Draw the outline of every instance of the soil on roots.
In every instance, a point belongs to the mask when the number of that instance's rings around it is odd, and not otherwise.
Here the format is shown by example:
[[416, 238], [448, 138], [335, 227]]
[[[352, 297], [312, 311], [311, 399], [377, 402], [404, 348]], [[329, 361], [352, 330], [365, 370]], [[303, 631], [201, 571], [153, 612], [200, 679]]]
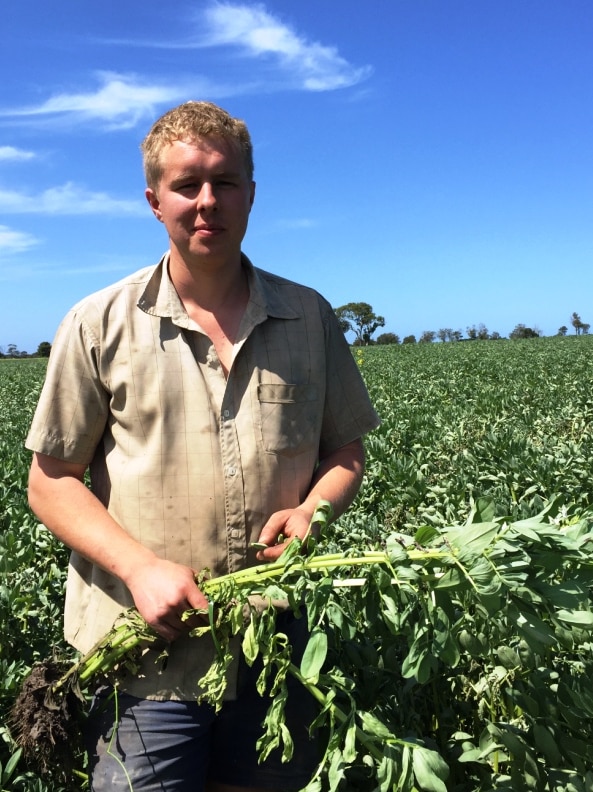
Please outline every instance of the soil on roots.
[[28, 764], [37, 768], [42, 775], [55, 774], [57, 767], [65, 777], [70, 776], [82, 751], [81, 723], [82, 699], [80, 694], [68, 685], [55, 692], [51, 688], [63, 675], [65, 669], [55, 662], [48, 661], [35, 665], [26, 679], [12, 708], [10, 718], [11, 732], [18, 745], [22, 748], [24, 757]]

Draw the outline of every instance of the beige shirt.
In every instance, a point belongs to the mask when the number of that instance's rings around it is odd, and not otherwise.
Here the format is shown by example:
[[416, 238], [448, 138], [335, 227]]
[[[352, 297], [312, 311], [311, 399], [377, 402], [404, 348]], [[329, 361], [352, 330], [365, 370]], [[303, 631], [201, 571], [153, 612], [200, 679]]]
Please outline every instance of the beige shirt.
[[[211, 341], [188, 316], [168, 276], [166, 255], [156, 267], [147, 268], [79, 302], [63, 320], [53, 344], [45, 383], [26, 443], [29, 449], [75, 463], [89, 465], [92, 490], [130, 535], [162, 557], [219, 575], [258, 563], [248, 543], [256, 540], [266, 520], [274, 511], [298, 506], [305, 499], [318, 460], [376, 427], [379, 422], [331, 306], [315, 291], [254, 268], [244, 256], [251, 293], [235, 344], [233, 364], [226, 379]], [[117, 579], [73, 552], [70, 565], [65, 610], [65, 636], [79, 651], [86, 652], [108, 631], [121, 611], [133, 605], [129, 590]], [[175, 641], [164, 671], [149, 654], [139, 679], [130, 680], [126, 689], [137, 696], [195, 698], [197, 680], [213, 659], [210, 638]]]

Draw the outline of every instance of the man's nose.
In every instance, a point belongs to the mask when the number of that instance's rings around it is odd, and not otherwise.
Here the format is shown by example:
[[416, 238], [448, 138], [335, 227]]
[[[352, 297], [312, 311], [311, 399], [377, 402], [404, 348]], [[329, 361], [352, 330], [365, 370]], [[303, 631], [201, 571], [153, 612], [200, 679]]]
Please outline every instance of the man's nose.
[[198, 209], [206, 209], [213, 208], [216, 204], [216, 196], [212, 185], [206, 181], [202, 185], [198, 195]]

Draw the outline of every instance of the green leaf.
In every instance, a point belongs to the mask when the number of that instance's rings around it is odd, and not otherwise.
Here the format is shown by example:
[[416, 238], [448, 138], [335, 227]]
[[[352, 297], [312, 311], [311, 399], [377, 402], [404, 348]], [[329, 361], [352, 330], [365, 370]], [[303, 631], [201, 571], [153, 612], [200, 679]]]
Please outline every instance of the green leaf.
[[395, 736], [384, 723], [375, 716], [369, 712], [359, 711], [358, 715], [361, 721], [363, 730], [367, 733], [384, 740], [396, 740]]
[[310, 636], [301, 661], [300, 670], [303, 677], [308, 681], [314, 683], [318, 682], [319, 674], [327, 656], [328, 642], [327, 635], [325, 631], [321, 629], [314, 629]]
[[343, 758], [346, 763], [351, 764], [355, 761], [357, 755], [356, 742], [356, 726], [354, 720], [354, 714], [352, 713], [347, 726], [344, 739]]
[[538, 617], [532, 614], [520, 613], [516, 621], [517, 627], [527, 640], [535, 641], [543, 647], [555, 645], [557, 640], [552, 628]]
[[328, 772], [328, 777], [330, 789], [330, 792], [336, 792], [340, 784], [344, 777], [344, 773], [345, 767], [342, 755], [339, 749], [334, 749], [331, 756], [330, 766]]
[[249, 623], [244, 634], [242, 644], [242, 650], [247, 664], [251, 666], [257, 657], [259, 652], [259, 647], [256, 635], [255, 621], [252, 619]]
[[421, 747], [415, 747], [413, 751], [413, 770], [417, 782], [420, 787], [427, 792], [447, 792], [447, 788], [444, 782], [447, 778], [449, 774], [449, 768], [441, 756], [437, 752]]
[[533, 733], [537, 749], [543, 754], [547, 762], [554, 766], [558, 766], [561, 761], [561, 753], [555, 739], [550, 731], [543, 725], [539, 723], [535, 723], [533, 727]]
[[432, 543], [437, 538], [441, 537], [441, 532], [435, 527], [426, 525], [419, 528], [414, 535], [414, 539], [416, 543], [422, 546], [426, 546]]
[[488, 522], [484, 523], [478, 523], [467, 526], [450, 528], [444, 534], [452, 546], [463, 552], [464, 555], [472, 553], [481, 553], [490, 545], [500, 530], [499, 524], [495, 522]]
[[498, 657], [501, 663], [506, 669], [511, 669], [520, 668], [522, 664], [520, 656], [515, 650], [508, 646], [502, 646], [498, 647], [497, 652]]
[[570, 611], [566, 610], [560, 610], [555, 614], [559, 619], [566, 623], [577, 625], [583, 627], [589, 627], [593, 628], [593, 612], [589, 611], [573, 610]]

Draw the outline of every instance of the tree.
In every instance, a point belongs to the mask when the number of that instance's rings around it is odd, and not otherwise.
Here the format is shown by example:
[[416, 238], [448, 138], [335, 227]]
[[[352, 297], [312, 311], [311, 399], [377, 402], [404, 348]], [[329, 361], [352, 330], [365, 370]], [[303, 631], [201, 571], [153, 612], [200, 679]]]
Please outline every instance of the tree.
[[568, 331], [568, 330], [567, 326], [563, 325], [558, 330], [557, 335], [560, 336], [566, 336]]
[[450, 328], [442, 328], [437, 332], [437, 336], [441, 342], [452, 341], [460, 341], [462, 337], [462, 333], [459, 329], [455, 331]]
[[540, 334], [538, 330], [528, 327], [524, 324], [520, 324], [522, 323], [516, 325], [512, 332], [509, 334], [509, 338], [514, 340], [519, 339], [532, 338], [539, 337]]
[[486, 326], [481, 322], [477, 327], [474, 325], [467, 328], [467, 335], [469, 340], [486, 340], [490, 337]]
[[590, 325], [582, 322], [580, 317], [578, 313], [573, 312], [571, 318], [571, 323], [574, 328], [577, 335], [583, 334], [587, 334], [590, 327]]
[[423, 331], [422, 335], [420, 336], [419, 343], [431, 343], [435, 340], [436, 335], [434, 331]]
[[349, 303], [336, 309], [335, 310], [340, 326], [344, 333], [351, 331], [355, 333], [357, 345], [366, 345], [370, 344], [372, 335], [379, 327], [383, 327], [385, 323], [384, 318], [375, 314], [371, 305], [365, 302], [357, 302], [355, 303]]
[[391, 332], [387, 332], [379, 335], [376, 340], [376, 344], [382, 345], [389, 344], [399, 344], [400, 340], [398, 335]]
[[39, 344], [36, 355], [39, 357], [49, 357], [51, 350], [51, 345], [48, 341], [44, 341]]
[[414, 344], [416, 343], [416, 339], [415, 335], [411, 334], [412, 335], [405, 336], [403, 339], [402, 344]]

